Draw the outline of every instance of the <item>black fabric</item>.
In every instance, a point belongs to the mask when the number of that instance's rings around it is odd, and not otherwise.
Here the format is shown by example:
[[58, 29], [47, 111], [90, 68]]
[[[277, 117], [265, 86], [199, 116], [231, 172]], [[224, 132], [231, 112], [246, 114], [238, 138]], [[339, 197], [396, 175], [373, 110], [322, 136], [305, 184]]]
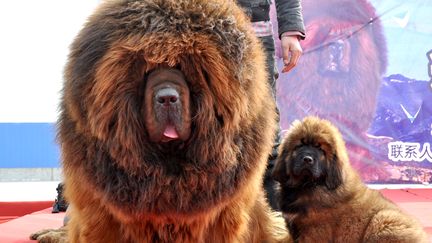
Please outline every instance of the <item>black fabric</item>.
[[[305, 30], [302, 16], [300, 0], [275, 0], [276, 4], [278, 25], [279, 35], [287, 31], [298, 31], [305, 35]], [[279, 208], [276, 202], [275, 187], [276, 182], [271, 178], [271, 174], [277, 155], [280, 138], [280, 129], [278, 129], [274, 143], [273, 150], [270, 156], [266, 172], [264, 178], [264, 186], [268, 200], [273, 209], [278, 210]], [[265, 21], [269, 20], [270, 6], [270, 0], [236, 0], [239, 4], [250, 17], [252, 22]], [[269, 77], [268, 81], [273, 90], [273, 97], [276, 101], [276, 87], [275, 83], [278, 76], [278, 72], [275, 63], [275, 48], [273, 36], [260, 37], [266, 52], [266, 64]], [[277, 112], [279, 114], [278, 109]]]
[[270, 6], [268, 5], [264, 5], [262, 6], [252, 7], [251, 10], [251, 21], [254, 22], [265, 21], [269, 21], [270, 19]]
[[[276, 183], [272, 177], [271, 178], [271, 173], [273, 169], [276, 159], [278, 155], [278, 149], [280, 142], [280, 129], [277, 129], [272, 151], [268, 159], [268, 163], [264, 177], [264, 187], [268, 201], [270, 205], [274, 210], [278, 211], [280, 210], [276, 199], [276, 193], [275, 189]], [[273, 98], [276, 100], [276, 80], [278, 76], [278, 72], [277, 68], [275, 64], [275, 45], [274, 40], [272, 36], [259, 37], [263, 45], [264, 49], [266, 53], [266, 64], [268, 75], [269, 73], [268, 80], [269, 84], [272, 89]], [[278, 117], [278, 123], [279, 121], [279, 115]], [[278, 109], [277, 112], [279, 114]]]
[[[279, 39], [283, 33], [289, 31], [298, 31], [305, 35], [305, 30], [302, 12], [301, 0], [276, 0], [276, 8], [278, 24]], [[306, 36], [301, 36], [302, 40]]]
[[65, 199], [63, 194], [64, 188], [64, 187], [63, 183], [59, 183], [56, 189], [57, 191], [57, 198], [56, 198], [53, 206], [52, 213], [54, 213], [65, 212], [68, 206], [68, 202]]
[[[279, 33], [279, 38], [282, 33], [289, 31], [298, 31], [305, 35], [305, 29], [303, 21], [302, 9], [300, 0], [275, 0], [277, 12], [278, 27]], [[237, 0], [238, 3], [251, 18], [252, 22], [263, 21], [270, 19], [271, 18], [266, 18], [269, 13], [270, 6], [271, 0]], [[262, 11], [266, 9], [268, 11], [266, 16]], [[304, 40], [304, 35], [300, 37]]]
[[276, 186], [277, 182], [272, 178], [271, 173], [273, 169], [276, 159], [276, 157], [270, 156], [269, 159], [264, 177], [264, 179], [263, 184], [267, 200], [272, 209], [276, 211], [280, 211], [280, 207], [278, 203], [276, 190]]

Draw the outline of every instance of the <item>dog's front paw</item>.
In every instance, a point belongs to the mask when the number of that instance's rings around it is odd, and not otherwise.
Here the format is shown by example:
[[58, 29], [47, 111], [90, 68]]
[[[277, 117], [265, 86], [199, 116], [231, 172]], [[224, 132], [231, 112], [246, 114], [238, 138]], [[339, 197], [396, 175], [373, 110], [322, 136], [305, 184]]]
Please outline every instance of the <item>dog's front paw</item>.
[[30, 235], [30, 239], [32, 240], [36, 240], [40, 243], [67, 243], [67, 232], [65, 227], [62, 227], [58, 229], [45, 229], [34, 233]]

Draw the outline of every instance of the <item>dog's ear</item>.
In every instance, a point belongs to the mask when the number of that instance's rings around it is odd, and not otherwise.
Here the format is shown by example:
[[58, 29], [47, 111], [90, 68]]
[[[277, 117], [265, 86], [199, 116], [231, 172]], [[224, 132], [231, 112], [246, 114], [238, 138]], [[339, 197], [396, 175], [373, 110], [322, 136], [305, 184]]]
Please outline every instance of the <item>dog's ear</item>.
[[286, 161], [288, 154], [286, 151], [284, 151], [277, 157], [275, 167], [274, 167], [271, 175], [273, 179], [281, 183], [285, 183], [289, 178], [288, 172], [287, 169]]
[[335, 189], [340, 185], [342, 184], [342, 180], [341, 165], [342, 164], [338, 163], [338, 159], [336, 155], [334, 155], [331, 162], [329, 163], [328, 164], [326, 170], [327, 170], [327, 174], [325, 179], [325, 183], [326, 187], [330, 190], [334, 190]]

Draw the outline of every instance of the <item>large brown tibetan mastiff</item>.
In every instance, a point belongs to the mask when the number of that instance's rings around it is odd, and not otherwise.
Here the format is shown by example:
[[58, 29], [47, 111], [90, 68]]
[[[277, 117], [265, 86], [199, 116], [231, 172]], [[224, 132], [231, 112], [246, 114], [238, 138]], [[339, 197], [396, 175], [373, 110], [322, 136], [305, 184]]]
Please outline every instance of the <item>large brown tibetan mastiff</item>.
[[341, 134], [330, 122], [314, 117], [307, 117], [302, 122], [298, 121], [294, 122], [280, 148], [280, 155], [273, 171], [274, 178], [280, 182], [280, 206], [293, 239], [297, 242], [392, 242], [410, 242], [414, 243], [427, 242], [426, 235], [417, 221], [404, 213], [394, 204], [387, 200], [377, 191], [369, 189], [361, 180], [350, 164]]
[[[288, 235], [283, 222], [273, 216], [264, 197], [262, 179], [276, 126], [275, 105], [266, 81], [264, 54], [243, 12], [230, 0], [148, 0], [136, 1], [117, 0], [104, 2], [91, 17], [72, 45], [65, 75], [64, 92], [59, 123], [59, 140], [61, 145], [65, 183], [65, 195], [74, 208], [67, 229], [69, 242], [273, 242]], [[37, 236], [42, 241], [50, 235]]]

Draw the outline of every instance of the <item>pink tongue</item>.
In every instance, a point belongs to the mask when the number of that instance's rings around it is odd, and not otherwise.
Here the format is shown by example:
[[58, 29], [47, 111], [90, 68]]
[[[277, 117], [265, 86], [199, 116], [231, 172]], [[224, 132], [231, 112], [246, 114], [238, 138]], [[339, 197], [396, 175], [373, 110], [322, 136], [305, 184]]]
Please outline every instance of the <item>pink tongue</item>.
[[166, 137], [175, 139], [179, 137], [179, 136], [174, 126], [172, 125], [168, 125], [165, 129], [164, 133], [163, 133]]

